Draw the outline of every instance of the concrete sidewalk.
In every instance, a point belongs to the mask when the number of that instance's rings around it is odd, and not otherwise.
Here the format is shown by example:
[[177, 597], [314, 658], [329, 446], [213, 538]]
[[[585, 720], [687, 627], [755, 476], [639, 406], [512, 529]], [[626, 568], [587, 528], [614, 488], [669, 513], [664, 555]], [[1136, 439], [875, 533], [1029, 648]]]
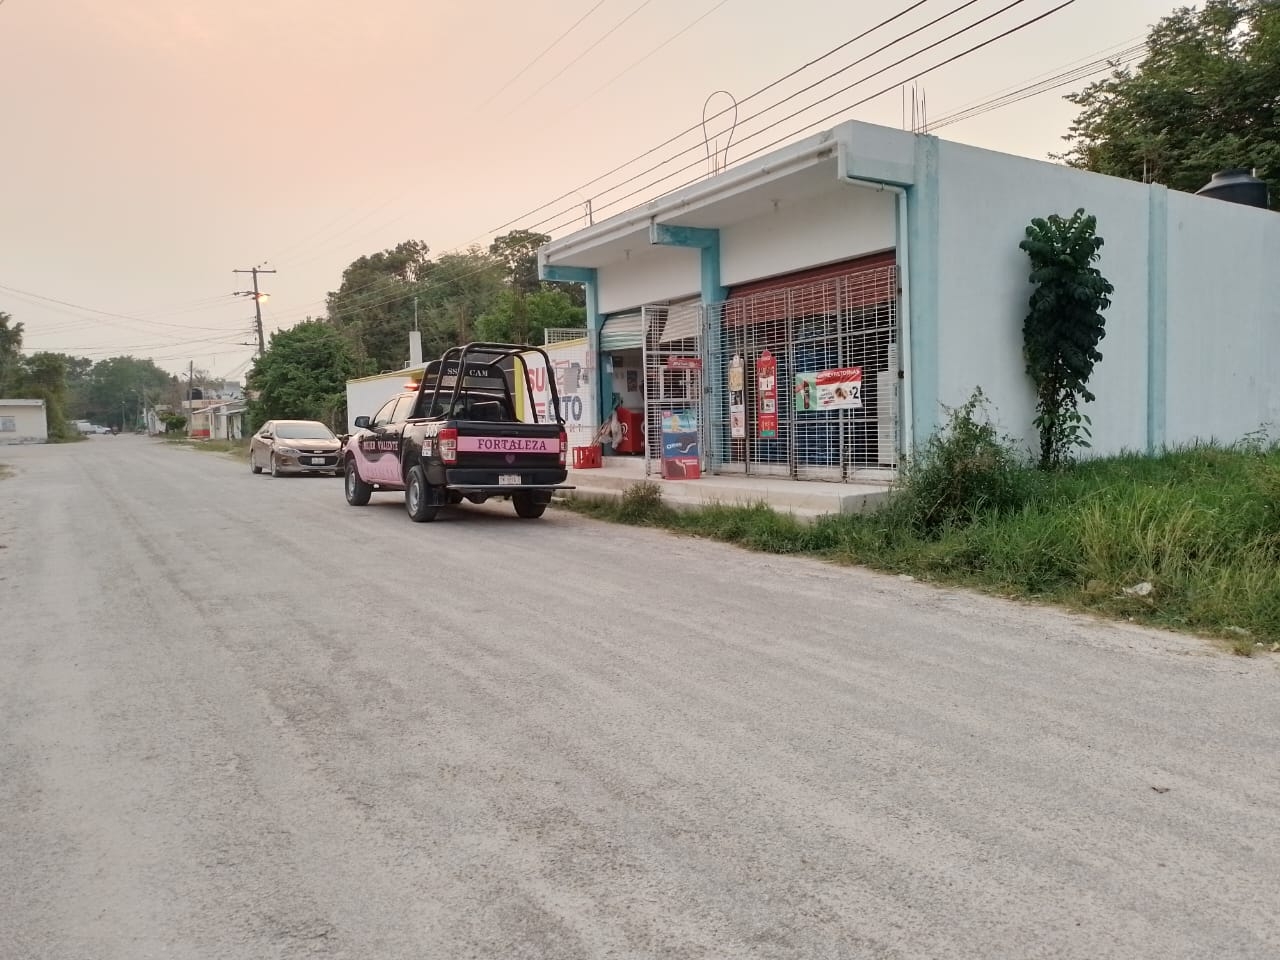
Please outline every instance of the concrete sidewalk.
[[730, 475], [706, 475], [696, 480], [664, 480], [659, 476], [656, 462], [651, 476], [645, 477], [645, 460], [641, 457], [605, 457], [601, 468], [570, 469], [567, 482], [577, 488], [565, 496], [584, 499], [620, 499], [628, 488], [648, 480], [659, 486], [666, 504], [680, 510], [715, 504], [749, 505], [763, 503], [776, 511], [810, 519], [829, 514], [858, 513], [874, 510], [887, 499], [891, 487], [888, 481], [842, 483], [815, 481], [800, 481], [782, 477]]

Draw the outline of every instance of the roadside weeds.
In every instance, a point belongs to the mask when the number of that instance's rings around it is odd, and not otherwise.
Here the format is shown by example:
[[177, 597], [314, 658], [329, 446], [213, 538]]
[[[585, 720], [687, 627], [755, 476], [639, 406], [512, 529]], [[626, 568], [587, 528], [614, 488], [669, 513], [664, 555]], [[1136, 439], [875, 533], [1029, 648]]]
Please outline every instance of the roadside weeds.
[[827, 516], [809, 524], [762, 504], [675, 510], [663, 503], [659, 485], [646, 482], [630, 487], [618, 501], [568, 500], [564, 505], [579, 514], [619, 523], [656, 527], [769, 553], [806, 555], [1012, 598], [1057, 605], [1110, 618], [1208, 636], [1238, 656], [1280, 651], [1280, 450], [1199, 446], [1152, 457], [1130, 455], [1084, 462], [1052, 474], [983, 457], [961, 457], [940, 473], [927, 464], [905, 470], [900, 486], [883, 510], [873, 514]]
[[188, 438], [168, 438], [161, 435], [162, 442], [176, 446], [184, 446], [204, 452], [228, 454], [238, 459], [247, 461], [249, 454], [249, 444], [247, 440], [203, 440]]

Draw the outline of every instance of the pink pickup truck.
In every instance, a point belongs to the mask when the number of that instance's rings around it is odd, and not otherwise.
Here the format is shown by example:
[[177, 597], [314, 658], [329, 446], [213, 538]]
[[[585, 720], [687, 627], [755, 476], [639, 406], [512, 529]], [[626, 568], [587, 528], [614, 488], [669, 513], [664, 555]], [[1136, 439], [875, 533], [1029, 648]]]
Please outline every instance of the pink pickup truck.
[[[351, 506], [365, 506], [374, 491], [403, 491], [408, 516], [419, 523], [434, 520], [441, 506], [500, 498], [511, 500], [518, 516], [531, 519], [542, 516], [555, 490], [565, 489], [567, 437], [561, 420], [526, 423], [517, 419], [512, 388], [516, 377], [523, 378], [531, 396], [533, 392], [523, 354], [540, 352], [548, 370], [552, 366], [543, 351], [523, 344], [474, 343], [451, 349], [427, 367], [423, 380], [389, 401], [371, 417], [359, 416], [344, 450], [345, 496]], [[553, 401], [546, 409], [560, 409], [552, 382]]]

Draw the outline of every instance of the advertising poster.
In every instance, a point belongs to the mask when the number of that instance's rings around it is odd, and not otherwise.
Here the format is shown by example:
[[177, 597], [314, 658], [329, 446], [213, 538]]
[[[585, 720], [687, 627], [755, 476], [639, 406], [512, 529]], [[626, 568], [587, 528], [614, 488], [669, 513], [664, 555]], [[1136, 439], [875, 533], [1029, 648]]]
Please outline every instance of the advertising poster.
[[756, 387], [758, 435], [760, 439], [775, 439], [778, 434], [777, 375], [777, 363], [771, 352], [766, 349], [761, 353], [756, 362]]
[[862, 407], [861, 389], [862, 385], [862, 371], [860, 367], [848, 368], [839, 368], [813, 372], [797, 373], [795, 377], [795, 408], [798, 414], [823, 410], [856, 409]]
[[662, 450], [662, 475], [664, 479], [696, 479], [700, 477], [700, 453], [697, 416], [693, 410], [663, 411], [661, 415]]
[[745, 364], [741, 355], [735, 354], [730, 363], [728, 373], [729, 408], [732, 439], [744, 439], [746, 435], [745, 392]]

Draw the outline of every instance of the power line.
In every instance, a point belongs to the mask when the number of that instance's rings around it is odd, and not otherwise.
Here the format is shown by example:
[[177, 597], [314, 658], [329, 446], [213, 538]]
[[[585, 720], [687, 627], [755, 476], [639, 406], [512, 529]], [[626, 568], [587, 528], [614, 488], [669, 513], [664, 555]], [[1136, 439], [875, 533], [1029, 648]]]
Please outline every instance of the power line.
[[575, 108], [580, 107], [591, 100], [615, 82], [641, 65], [710, 16], [727, 4], [730, 0], [720, 0], [716, 4], [651, 50], [639, 59], [604, 83], [599, 86], [590, 94], [576, 104]]
[[[850, 90], [962, 35], [996, 18], [1028, 0], [1012, 0], [1006, 5], [970, 24], [832, 92], [751, 134], [741, 137], [738, 142], [742, 144]], [[742, 123], [755, 119], [844, 72], [906, 39], [948, 18], [974, 4], [979, 0], [966, 0], [966, 2], [928, 23], [882, 46], [849, 66], [833, 72], [793, 94], [745, 118]], [[614, 200], [593, 209], [601, 210], [610, 208], [688, 170], [702, 165], [702, 159], [697, 159]], [[689, 147], [609, 188], [596, 196], [603, 196], [621, 189], [646, 175], [657, 171], [698, 148]], [[547, 218], [534, 224], [529, 230], [544, 225], [554, 218]], [[1060, 6], [1048, 12], [1053, 13], [1076, 1], [1067, 0]], [[905, 82], [924, 74], [918, 74]]]
[[250, 273], [252, 277], [253, 289], [252, 293], [255, 309], [255, 330], [257, 338], [259, 356], [265, 351], [265, 345], [262, 316], [261, 304], [263, 296], [259, 289], [258, 280], [259, 274], [274, 274], [278, 272], [274, 269], [264, 269], [258, 266], [247, 269], [234, 269], [233, 274]]
[[1055, 76], [1062, 72], [1084, 64], [1103, 61], [1122, 54], [1133, 46], [1146, 46], [1142, 36], [1137, 36], [1106, 46], [1078, 59], [1060, 65], [1046, 72], [1026, 78], [1018, 83], [989, 93], [961, 105], [957, 110], [963, 110], [986, 102], [990, 99], [1016, 91], [1029, 84]]
[[584, 49], [581, 53], [526, 97], [517, 103], [506, 113], [507, 117], [534, 98], [551, 84], [595, 49], [609, 37], [653, 2], [653, 0], [642, 0], [639, 4], [625, 17], [595, 41]]
[[485, 107], [495, 99], [543, 58], [608, 0], [599, 0], [593, 6], [538, 54], [479, 105], [481, 108]]
[[83, 312], [131, 322], [164, 327], [170, 327], [183, 330], [191, 330], [189, 326], [107, 311], [63, 300], [45, 295], [0, 284], [0, 289], [13, 295], [22, 296], [40, 301], [45, 301], [74, 309]]
[[[1001, 33], [987, 39], [924, 69], [873, 94], [843, 107], [820, 119], [806, 124], [797, 130], [793, 130], [784, 136], [746, 154], [740, 159], [746, 159], [779, 145], [799, 133], [832, 119], [849, 110], [878, 98], [900, 87], [902, 83], [911, 81], [943, 67], [1031, 26], [1073, 4], [1075, 0], [1066, 1]], [[806, 112], [861, 84], [934, 48], [1002, 14], [1025, 0], [1015, 0], [1012, 3], [939, 41], [931, 44], [900, 60], [834, 92], [790, 114], [743, 138], [742, 142], [753, 139]], [[639, 189], [606, 204], [605, 208], [612, 207], [653, 186], [659, 185], [693, 166], [700, 166], [700, 160], [663, 176]], [[410, 287], [389, 298], [369, 304], [364, 304], [355, 309], [370, 309], [388, 304], [412, 295], [415, 290], [420, 291], [425, 287]], [[610, 193], [632, 182], [644, 174], [639, 174], [605, 191]], [[793, 98], [789, 97], [752, 115], [758, 116]], [[430, 284], [426, 287], [445, 285], [465, 278], [461, 276], [438, 283]], [[553, 232], [577, 220], [575, 216], [574, 220], [557, 224], [551, 228]], [[535, 227], [542, 226], [560, 215], [556, 215], [532, 225]], [[678, 189], [696, 182], [702, 177], [698, 177], [672, 189]], [[513, 225], [516, 221], [510, 221], [502, 227]], [[675, 159], [687, 152], [687, 150], [670, 159]], [[544, 209], [551, 204], [545, 204], [537, 210]], [[660, 147], [648, 152], [656, 152]], [[472, 273], [479, 273], [483, 270], [477, 270]], [[959, 10], [971, 4], [965, 4]], [[594, 182], [609, 174], [605, 174]], [[658, 166], [663, 166], [668, 160]]]
[[[917, 79], [1033, 25], [1073, 4], [1077, 0], [1066, 0], [1057, 6], [995, 36], [981, 42], [887, 87], [790, 132], [775, 140], [744, 155], [739, 159], [744, 160], [784, 143], [792, 137], [813, 127], [829, 121], [852, 109], [899, 89], [903, 83]], [[679, 170], [667, 175], [639, 190], [606, 204], [602, 209], [614, 206], [650, 186], [654, 186], [691, 167], [701, 165], [699, 160]], [[753, 138], [829, 99], [828, 97], [790, 115], [782, 120], [744, 138], [742, 142]], [[698, 182], [702, 177], [696, 177], [664, 191], [664, 195]]]
[[[915, 11], [931, 0], [915, 0], [903, 9], [839, 44], [821, 55], [794, 69], [750, 94], [738, 103], [744, 104], [759, 97], [817, 64], [828, 59], [841, 51]], [[488, 231], [488, 235], [492, 236], [507, 228], [512, 227], [531, 216], [584, 190], [673, 144], [685, 136], [698, 130], [702, 124], [697, 124], [682, 131], [626, 162], [590, 180], [576, 188]], [[646, 170], [617, 186], [610, 188], [609, 192], [652, 170]], [[708, 122], [713, 121], [727, 112], [727, 108], [707, 118]], [[562, 210], [554, 214], [542, 223], [559, 218], [567, 212]], [[376, 285], [377, 281], [349, 292], [356, 293]], [[304, 305], [300, 309], [304, 310], [310, 306], [322, 304], [326, 301], [314, 301]], [[482, 235], [468, 242], [468, 245], [481, 239]], [[970, 0], [963, 6], [967, 6], [978, 0]], [[671, 161], [674, 157], [663, 162], [660, 166]], [[785, 99], [772, 106], [776, 106], [786, 101]], [[790, 99], [799, 94], [793, 94]]]
[[946, 115], [936, 122], [931, 121], [928, 126], [931, 130], [962, 122], [1072, 84], [1102, 72], [1140, 60], [1147, 52], [1147, 44], [1141, 44], [1106, 59], [1092, 62], [1011, 91]]
[[[639, 155], [535, 208], [494, 228], [492, 234], [517, 224], [555, 204], [559, 203], [675, 143], [683, 137], [696, 132], [703, 126], [700, 122], [683, 130]], [[739, 105], [749, 102], [853, 44], [916, 10], [931, 0], [916, 0], [909, 6], [826, 52], [753, 92], [739, 101]], [[706, 118], [708, 123], [728, 113], [730, 108], [726, 108]]]

